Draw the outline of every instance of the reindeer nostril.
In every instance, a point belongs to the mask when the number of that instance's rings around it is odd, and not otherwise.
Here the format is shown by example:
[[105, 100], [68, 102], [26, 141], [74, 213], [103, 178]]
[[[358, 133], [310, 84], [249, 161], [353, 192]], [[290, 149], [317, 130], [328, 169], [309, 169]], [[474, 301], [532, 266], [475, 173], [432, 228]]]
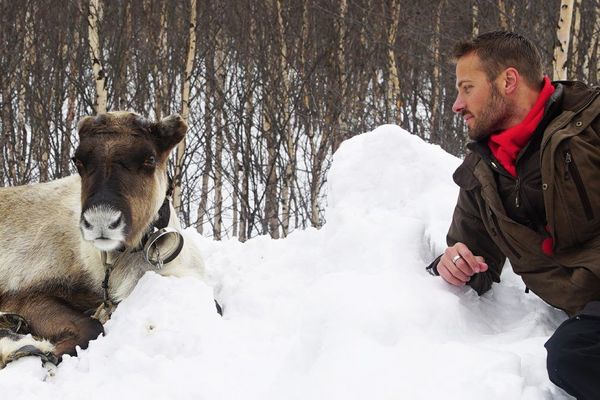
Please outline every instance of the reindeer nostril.
[[109, 229], [116, 229], [120, 224], [122, 220], [122, 218], [119, 214], [119, 217], [113, 222], [109, 225]]
[[84, 215], [82, 218], [82, 221], [84, 228], [89, 229], [93, 228], [92, 227], [92, 226], [87, 220]]

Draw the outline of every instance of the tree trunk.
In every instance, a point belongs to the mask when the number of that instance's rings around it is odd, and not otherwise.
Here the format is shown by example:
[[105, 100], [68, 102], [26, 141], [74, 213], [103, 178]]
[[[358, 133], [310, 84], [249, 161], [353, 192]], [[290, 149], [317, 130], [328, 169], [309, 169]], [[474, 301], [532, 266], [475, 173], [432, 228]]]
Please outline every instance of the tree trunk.
[[263, 229], [263, 233], [268, 233], [273, 239], [279, 239], [278, 203], [277, 192], [277, 186], [278, 180], [276, 167], [278, 148], [278, 143], [271, 119], [274, 115], [274, 108], [272, 104], [272, 94], [265, 93], [265, 103], [263, 107], [263, 132], [266, 137], [267, 149], [267, 168], [266, 173], [267, 179], [265, 191], [265, 211]]
[[387, 121], [391, 123], [401, 124], [401, 117], [402, 104], [400, 90], [399, 74], [396, 62], [395, 49], [394, 51], [400, 17], [400, 5], [398, 0], [390, 0], [389, 5], [390, 23], [387, 34], [387, 69], [388, 79], [386, 99], [387, 99], [388, 114], [391, 119]]
[[200, 200], [198, 208], [198, 218], [196, 224], [196, 230], [203, 235], [205, 222], [209, 220], [207, 207], [208, 207], [209, 186], [211, 173], [213, 164], [212, 141], [213, 129], [213, 118], [214, 112], [213, 107], [215, 95], [214, 90], [214, 78], [215, 74], [214, 69], [214, 41], [213, 46], [208, 48], [204, 63], [205, 63], [206, 73], [207, 78], [206, 80], [204, 102], [204, 141], [203, 145], [204, 153], [204, 165], [202, 171], [202, 180], [200, 196]]
[[[600, 69], [600, 60], [598, 59], [599, 53], [598, 53], [600, 45], [600, 34], [598, 34], [600, 31], [600, 4], [595, 8], [594, 17], [593, 16], [594, 23], [593, 32], [597, 32], [592, 38], [592, 39], [586, 54], [582, 69], [584, 74], [587, 78], [587, 82], [597, 82], [597, 74]], [[596, 65], [593, 64], [594, 56], [596, 56]]]
[[574, 0], [561, 0], [560, 13], [556, 34], [557, 40], [554, 50], [553, 67], [553, 80], [563, 80], [567, 79], [568, 70], [567, 69], [567, 60], [571, 31], [572, 20], [574, 4]]
[[330, 124], [333, 129], [333, 151], [335, 152], [340, 145], [345, 139], [348, 130], [345, 124], [343, 114], [346, 91], [347, 80], [346, 61], [346, 54], [345, 45], [347, 33], [346, 24], [346, 16], [348, 8], [347, 0], [339, 0], [339, 16], [335, 19], [335, 23], [337, 40], [335, 54], [337, 73], [335, 77], [337, 89], [329, 112], [336, 116]]
[[473, 37], [477, 37], [479, 34], [479, 7], [478, 0], [472, 0], [472, 35]]
[[580, 41], [579, 39], [582, 34], [581, 27], [581, 0], [575, 0], [574, 5], [574, 17], [572, 33], [571, 57], [570, 61], [571, 69], [569, 79], [577, 80], [581, 67], [579, 63], [580, 45]]
[[31, 66], [36, 64], [36, 55], [33, 34], [33, 25], [32, 16], [28, 7], [26, 14], [24, 26], [25, 26], [24, 49], [23, 64], [25, 67], [21, 69], [21, 73], [19, 85], [16, 139], [14, 143], [16, 167], [15, 184], [24, 184], [30, 181], [29, 171], [30, 157], [32, 153], [32, 149], [36, 148], [36, 143], [37, 136], [32, 137], [29, 141], [27, 126], [30, 125], [27, 117], [28, 111], [26, 95], [26, 89], [29, 85]]
[[1, 117], [2, 127], [2, 131], [0, 131], [0, 187], [5, 186], [10, 186], [11, 183], [10, 168], [5, 170], [6, 167], [10, 167], [10, 157], [7, 161], [5, 154], [10, 154], [9, 148], [11, 136], [14, 136], [14, 130], [12, 112], [11, 107], [12, 101], [11, 84], [10, 80], [0, 76], [0, 82], [2, 98], [2, 112]]
[[441, 88], [442, 84], [441, 77], [441, 59], [440, 55], [441, 37], [441, 18], [443, 9], [445, 4], [445, 0], [440, 0], [437, 6], [434, 25], [434, 31], [432, 47], [433, 53], [433, 71], [432, 80], [431, 123], [430, 143], [438, 144], [442, 141], [440, 135], [441, 129], [440, 123], [441, 105]]
[[136, 1], [134, 0], [126, 1], [125, 9], [123, 12], [123, 37], [121, 38], [125, 43], [123, 46], [122, 55], [116, 68], [114, 75], [115, 76], [113, 84], [114, 87], [113, 94], [114, 107], [118, 110], [123, 110], [127, 108], [128, 101], [127, 73], [129, 65], [131, 61], [130, 51], [130, 47], [129, 43], [132, 37], [132, 26], [133, 22], [131, 1]]
[[[167, 82], [168, 78], [165, 69], [167, 58], [166, 52], [168, 48], [167, 39], [167, 5], [168, 1], [163, 1], [159, 18], [159, 28], [158, 37], [156, 43], [156, 58], [153, 69], [154, 80], [155, 102], [154, 110], [157, 121], [167, 114], [163, 111], [168, 110], [167, 99], [168, 95], [167, 91], [168, 87]], [[186, 67], [183, 78], [184, 80], [182, 94], [182, 108], [186, 106], [184, 98], [186, 92], [185, 85], [188, 84], [188, 92], [187, 96], [189, 100], [189, 81], [186, 80], [192, 73], [188, 71], [190, 60], [190, 51], [192, 43], [195, 49], [195, 30], [192, 32], [193, 27], [195, 28], [195, 16], [196, 10], [195, 6], [196, 0], [190, 0], [191, 9], [190, 12], [190, 26]], [[193, 53], [192, 54], [192, 65], [193, 63]], [[180, 209], [180, 205], [175, 209]]]
[[[306, 164], [313, 167], [317, 156], [317, 139], [314, 126], [308, 85], [302, 86], [302, 99], [304, 118], [304, 131], [306, 135], [310, 151], [306, 152], [304, 156], [308, 159]], [[312, 227], [320, 227], [321, 223], [319, 215], [319, 206], [318, 202], [319, 198], [319, 183], [321, 180], [320, 168], [315, 168], [311, 168], [309, 178], [308, 215]], [[302, 73], [303, 81], [309, 81], [308, 73], [307, 50], [309, 42], [310, 27], [309, 12], [309, 8], [307, 3], [304, 4], [302, 19], [302, 42], [300, 46], [300, 66]]]
[[499, 15], [500, 25], [501, 29], [507, 31], [510, 29], [509, 22], [508, 13], [505, 0], [498, 0], [498, 5]]
[[[190, 0], [189, 31], [188, 44], [186, 62], [183, 79], [182, 98], [182, 117], [187, 124], [189, 120], [189, 106], [191, 86], [191, 80], [194, 64], [196, 44], [196, 22], [197, 24], [196, 0]], [[182, 193], [181, 189], [183, 174], [185, 154], [187, 139], [187, 134], [177, 146], [173, 182], [173, 204], [175, 209], [179, 212], [182, 207]]]
[[223, 30], [222, 29], [217, 33], [214, 60], [215, 64], [214, 69], [216, 73], [216, 83], [215, 92], [216, 96], [215, 107], [215, 143], [214, 166], [215, 181], [214, 184], [214, 205], [213, 238], [220, 241], [222, 237], [223, 191], [223, 165], [222, 165], [224, 141], [224, 95], [226, 74], [225, 67], [225, 59]]
[[88, 16], [88, 35], [90, 55], [91, 59], [96, 92], [94, 104], [94, 109], [97, 114], [107, 111], [107, 101], [106, 78], [106, 74], [102, 65], [101, 58], [101, 51], [99, 37], [99, 24], [102, 19], [103, 10], [102, 7], [102, 0], [90, 0]]
[[285, 138], [287, 160], [283, 176], [281, 196], [282, 232], [282, 236], [285, 237], [289, 234], [290, 212], [290, 198], [293, 187], [295, 173], [296, 159], [296, 153], [294, 136], [291, 128], [289, 107], [290, 89], [290, 79], [287, 72], [288, 71], [287, 62], [288, 53], [284, 29], [284, 24], [282, 10], [282, 0], [274, 0], [277, 36], [279, 44], [279, 55], [278, 60], [279, 80], [281, 84], [281, 96], [278, 102], [281, 108], [281, 112], [279, 117], [282, 128], [282, 134]]
[[[62, 139], [61, 150], [61, 176], [67, 176], [70, 172], [70, 167], [71, 139], [75, 125], [76, 90], [77, 72], [77, 52], [73, 50], [69, 58], [69, 69], [68, 73], [69, 79], [67, 93], [67, 109], [65, 121], [65, 132]], [[79, 42], [79, 31], [76, 29], [73, 30], [73, 42], [71, 47], [75, 48]], [[65, 53], [68, 53], [69, 46], [65, 45]]]
[[244, 108], [245, 110], [243, 147], [242, 162], [243, 168], [242, 185], [240, 207], [240, 218], [239, 241], [244, 242], [249, 238], [251, 225], [249, 220], [250, 216], [249, 210], [250, 204], [249, 188], [250, 182], [250, 175], [252, 172], [252, 154], [251, 150], [252, 144], [252, 120], [254, 111], [253, 94], [251, 79], [250, 68], [246, 66], [245, 71], [245, 88], [244, 92], [246, 100]]

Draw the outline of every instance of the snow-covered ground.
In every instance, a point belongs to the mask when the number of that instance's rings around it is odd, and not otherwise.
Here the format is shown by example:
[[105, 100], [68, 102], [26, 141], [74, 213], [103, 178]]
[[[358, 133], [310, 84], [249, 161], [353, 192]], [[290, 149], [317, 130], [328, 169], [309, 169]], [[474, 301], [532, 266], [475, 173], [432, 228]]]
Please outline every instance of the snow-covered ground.
[[[327, 224], [320, 230], [297, 231], [282, 241], [261, 237], [242, 244], [236, 241], [215, 242], [188, 232], [203, 250], [206, 264], [206, 283], [190, 278], [169, 278], [147, 273], [105, 326], [107, 335], [96, 340], [76, 358], [68, 358], [50, 375], [37, 358], [20, 359], [0, 371], [0, 391], [2, 399], [245, 399], [445, 399], [511, 399], [569, 399], [549, 382], [546, 374], [544, 342], [566, 316], [525, 291], [522, 281], [506, 266], [502, 282], [481, 298], [469, 288], [455, 288], [427, 274], [423, 268], [445, 248], [445, 235], [458, 192], [450, 177], [460, 160], [390, 124], [344, 142], [334, 157], [328, 180]], [[223, 306], [224, 317], [216, 315], [213, 294]]]

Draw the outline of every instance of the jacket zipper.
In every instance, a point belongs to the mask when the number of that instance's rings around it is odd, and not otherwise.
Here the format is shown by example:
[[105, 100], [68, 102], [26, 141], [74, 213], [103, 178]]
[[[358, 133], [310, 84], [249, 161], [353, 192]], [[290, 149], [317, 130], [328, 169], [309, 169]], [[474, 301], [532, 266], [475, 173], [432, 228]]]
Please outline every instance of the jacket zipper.
[[567, 180], [572, 177], [585, 213], [588, 220], [592, 220], [594, 216], [591, 204], [583, 183], [581, 176], [569, 149], [564, 152], [564, 158], [566, 166], [566, 170], [565, 179]]
[[497, 164], [492, 160], [488, 161], [492, 167], [496, 172], [514, 180], [515, 180], [515, 200], [514, 198], [515, 206], [516, 208], [520, 208], [521, 203], [520, 194], [520, 183], [521, 185], [520, 178], [517, 176], [516, 178], [514, 177], [509, 173], [503, 169], [499, 168]]
[[520, 254], [509, 242], [500, 228], [499, 225], [497, 217], [493, 212], [491, 212], [491, 216], [494, 224], [495, 230], [496, 230], [498, 235], [513, 254], [519, 259], [522, 258]]
[[516, 187], [515, 204], [516, 208], [519, 208], [520, 206], [520, 178], [517, 177], [516, 182]]

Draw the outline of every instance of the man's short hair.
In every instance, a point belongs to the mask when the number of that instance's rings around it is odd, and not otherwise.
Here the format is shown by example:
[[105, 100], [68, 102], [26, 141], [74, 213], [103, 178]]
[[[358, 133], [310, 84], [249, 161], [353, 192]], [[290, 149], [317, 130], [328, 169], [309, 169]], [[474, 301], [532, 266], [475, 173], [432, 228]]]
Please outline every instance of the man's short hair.
[[514, 67], [525, 80], [528, 85], [533, 88], [538, 88], [543, 81], [543, 77], [540, 54], [534, 45], [526, 38], [516, 33], [504, 31], [495, 31], [482, 34], [473, 39], [464, 40], [456, 44], [453, 51], [453, 55], [455, 62], [464, 56], [474, 53], [480, 58], [485, 73], [491, 82], [505, 69], [509, 67]]

